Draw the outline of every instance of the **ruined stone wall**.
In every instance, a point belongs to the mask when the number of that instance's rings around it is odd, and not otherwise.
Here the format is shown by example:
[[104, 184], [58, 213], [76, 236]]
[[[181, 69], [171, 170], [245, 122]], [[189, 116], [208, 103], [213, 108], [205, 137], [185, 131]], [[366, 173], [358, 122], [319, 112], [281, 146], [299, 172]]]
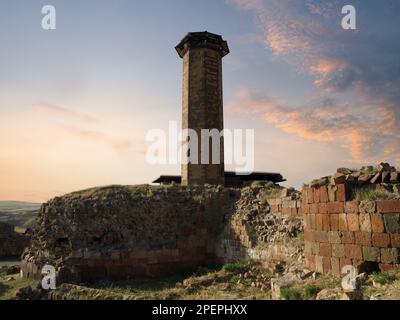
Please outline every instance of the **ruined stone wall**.
[[301, 209], [301, 202], [300, 193], [285, 189], [278, 190], [272, 195], [268, 189], [262, 188], [252, 188], [248, 187], [241, 190], [241, 197], [236, 205], [234, 213], [226, 218], [226, 223], [223, 232], [219, 238], [217, 248], [217, 257], [220, 263], [229, 263], [241, 261], [248, 259], [259, 261], [266, 267], [273, 269], [278, 264], [295, 260], [302, 262], [303, 256], [303, 225]]
[[347, 265], [353, 265], [360, 271], [375, 270], [379, 269], [383, 271], [399, 268], [400, 258], [400, 201], [396, 200], [367, 201], [351, 201], [351, 196], [353, 185], [341, 184], [307, 188], [303, 189], [303, 203], [302, 210], [304, 215], [305, 231], [304, 235], [306, 260], [309, 269], [322, 273], [340, 274], [342, 268]]
[[14, 231], [14, 226], [1, 222], [0, 223], [0, 257], [17, 256], [21, 255], [22, 252], [29, 242], [29, 239], [25, 235], [19, 234]]
[[39, 278], [42, 266], [48, 263], [55, 266], [59, 277], [59, 281], [84, 282], [107, 279], [113, 280], [124, 279], [138, 275], [156, 276], [194, 269], [199, 266], [215, 262], [215, 249], [217, 235], [221, 232], [224, 215], [231, 211], [240, 193], [236, 190], [217, 187], [184, 187], [178, 186], [162, 187], [146, 186], [124, 187], [114, 186], [83, 191], [51, 200], [40, 209], [36, 228], [33, 233], [31, 246], [26, 250], [23, 256], [22, 270], [24, 276]]
[[[23, 254], [22, 269], [24, 276], [39, 278], [41, 268], [46, 264], [55, 265], [60, 281], [71, 282], [87, 282], [106, 279], [115, 280], [141, 275], [156, 276], [194, 270], [201, 265], [240, 261], [250, 258], [264, 262], [280, 261], [294, 255], [302, 260], [303, 242], [302, 237], [303, 225], [299, 210], [300, 202], [300, 193], [280, 188], [276, 190], [264, 186], [233, 189], [214, 186], [193, 186], [189, 187], [177, 186], [144, 186], [122, 187], [113, 186], [82, 191], [51, 200], [40, 209], [37, 225], [33, 232], [31, 245]], [[269, 201], [273, 203], [275, 211], [271, 211]], [[271, 191], [280, 193], [271, 198]]]

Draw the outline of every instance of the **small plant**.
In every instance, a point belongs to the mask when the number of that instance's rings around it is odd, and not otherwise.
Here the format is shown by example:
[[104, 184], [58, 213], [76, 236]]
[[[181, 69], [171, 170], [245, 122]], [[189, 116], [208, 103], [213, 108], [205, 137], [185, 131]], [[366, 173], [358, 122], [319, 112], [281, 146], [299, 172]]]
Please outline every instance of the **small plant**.
[[222, 267], [222, 270], [227, 272], [238, 273], [246, 272], [249, 268], [249, 263], [230, 263], [232, 264], [227, 264]]
[[281, 291], [281, 298], [285, 300], [301, 300], [301, 293], [297, 290], [289, 288], [282, 288]]
[[397, 280], [397, 276], [395, 274], [387, 272], [381, 272], [379, 273], [375, 273], [373, 276], [373, 280], [377, 283], [382, 285], [389, 284]]
[[357, 188], [359, 189], [355, 189], [352, 193], [352, 198], [355, 200], [359, 201], [368, 200], [372, 201], [383, 200], [396, 200], [400, 199], [399, 195], [394, 194], [384, 190], [379, 190], [364, 188]]
[[263, 183], [260, 181], [255, 181], [251, 183], [250, 187], [253, 188], [259, 188], [263, 187]]
[[304, 290], [305, 294], [305, 298], [308, 299], [312, 299], [316, 298], [317, 294], [322, 290], [320, 288], [312, 284], [309, 284], [305, 286]]

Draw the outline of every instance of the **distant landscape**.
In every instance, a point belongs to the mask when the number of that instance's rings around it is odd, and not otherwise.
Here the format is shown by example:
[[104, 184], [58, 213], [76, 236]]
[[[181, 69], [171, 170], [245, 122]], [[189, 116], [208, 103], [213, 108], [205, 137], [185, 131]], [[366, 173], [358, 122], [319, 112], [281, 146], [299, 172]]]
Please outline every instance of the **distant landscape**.
[[37, 213], [41, 205], [40, 203], [34, 203], [14, 201], [0, 201], [0, 222], [5, 222], [14, 226], [17, 227], [17, 230], [24, 230], [27, 228], [32, 228], [34, 225], [36, 219]]

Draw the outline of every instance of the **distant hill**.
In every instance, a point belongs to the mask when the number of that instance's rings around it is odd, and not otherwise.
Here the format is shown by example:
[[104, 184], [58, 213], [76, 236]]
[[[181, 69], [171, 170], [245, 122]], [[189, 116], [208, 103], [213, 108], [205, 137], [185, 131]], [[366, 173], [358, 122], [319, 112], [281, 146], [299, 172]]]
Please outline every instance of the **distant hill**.
[[0, 222], [5, 222], [20, 228], [31, 228], [34, 224], [36, 220], [37, 213], [41, 205], [42, 204], [37, 203], [33, 203], [16, 201], [0, 201]]

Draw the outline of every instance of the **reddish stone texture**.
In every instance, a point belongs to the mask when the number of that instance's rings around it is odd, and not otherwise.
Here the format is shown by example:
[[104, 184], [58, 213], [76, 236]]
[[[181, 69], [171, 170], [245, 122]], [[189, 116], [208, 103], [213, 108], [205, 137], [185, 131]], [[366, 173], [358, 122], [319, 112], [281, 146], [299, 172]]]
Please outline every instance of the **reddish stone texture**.
[[377, 208], [379, 213], [400, 213], [400, 201], [392, 200], [388, 200], [386, 201], [377, 201]]
[[346, 186], [343, 184], [339, 184], [335, 186], [337, 187], [336, 195], [336, 200], [342, 202], [346, 201]]
[[292, 208], [282, 208], [282, 214], [287, 216], [291, 216], [292, 214]]
[[328, 215], [321, 215], [322, 217], [322, 230], [325, 231], [330, 231], [330, 220]]
[[335, 257], [332, 257], [331, 260], [331, 270], [332, 274], [336, 275], [340, 275], [341, 274], [340, 265], [340, 259]]
[[320, 193], [319, 189], [315, 188], [313, 190], [313, 199], [314, 203], [319, 203], [320, 201]]
[[322, 258], [323, 266], [323, 273], [330, 273], [331, 271], [331, 258], [329, 257], [324, 257]]
[[315, 241], [322, 243], [327, 243], [328, 241], [328, 232], [322, 231], [317, 231], [314, 233], [315, 237]]
[[331, 244], [341, 244], [341, 233], [338, 231], [329, 231], [328, 234], [328, 242]]
[[359, 201], [349, 201], [345, 203], [345, 212], [348, 213], [353, 213], [355, 214], [359, 213]]
[[395, 269], [395, 265], [391, 264], [379, 264], [379, 268], [381, 272], [385, 272], [394, 270]]
[[391, 246], [394, 248], [400, 248], [400, 234], [391, 234]]
[[350, 231], [354, 231], [355, 232], [359, 231], [359, 219], [357, 214], [348, 214], [347, 217], [348, 230]]
[[328, 213], [327, 208], [327, 204], [325, 203], [320, 203], [319, 206], [319, 213], [322, 214], [326, 214]]
[[318, 214], [319, 210], [319, 205], [315, 203], [311, 204], [310, 205], [310, 214]]
[[310, 215], [312, 214], [308, 215], [307, 214], [309, 226], [309, 229], [316, 230], [316, 215]]
[[304, 241], [304, 253], [307, 254], [312, 254], [312, 242], [310, 241]]
[[321, 231], [323, 231], [323, 218], [322, 220], [323, 215], [319, 214], [317, 214], [316, 217], [316, 230]]
[[371, 233], [363, 232], [355, 232], [355, 243], [359, 245], [366, 246], [371, 246]]
[[313, 193], [313, 189], [312, 188], [308, 188], [306, 189], [307, 197], [306, 195], [307, 201], [308, 205], [309, 204], [313, 203], [313, 199], [314, 201], [313, 197], [314, 197]]
[[339, 215], [335, 214], [331, 214], [333, 215], [329, 215], [330, 221], [330, 229], [333, 231], [339, 231]]
[[329, 198], [328, 200], [328, 194], [327, 187], [325, 186], [321, 187], [320, 188], [320, 201], [321, 203], [325, 203], [328, 202]]
[[351, 259], [347, 258], [340, 258], [340, 270], [341, 270], [346, 266], [351, 266], [352, 264], [352, 263]]
[[354, 232], [348, 232], [344, 231], [346, 232], [342, 232], [342, 244], [354, 244], [355, 242], [355, 237]]
[[316, 268], [315, 260], [315, 256], [313, 255], [306, 255], [306, 267], [310, 269], [311, 270], [315, 270]]
[[304, 239], [307, 241], [313, 241], [317, 240], [315, 238], [315, 234], [314, 232], [305, 230], [304, 233]]
[[307, 204], [303, 203], [302, 206], [302, 211], [303, 215], [306, 215], [310, 213], [310, 206]]
[[344, 245], [342, 244], [333, 244], [332, 247], [332, 256], [334, 257], [341, 258], [345, 257], [345, 252]]
[[302, 191], [302, 202], [303, 206], [307, 204], [308, 204], [307, 196], [307, 192], [306, 190], [308, 189], [304, 188]]
[[376, 247], [386, 248], [389, 247], [390, 243], [390, 236], [389, 234], [381, 233], [373, 233], [372, 236], [372, 245]]
[[338, 217], [338, 225], [339, 231], [348, 231], [347, 216], [346, 214], [339, 214]]
[[371, 222], [372, 232], [377, 233], [382, 233], [385, 231], [383, 219], [381, 215], [377, 214], [372, 214], [371, 217]]
[[271, 212], [274, 213], [280, 213], [281, 209], [280, 211], [280, 206], [278, 205], [270, 205]]
[[381, 251], [381, 262], [384, 263], [390, 264], [394, 264], [399, 262], [399, 249], [395, 248], [382, 248]]
[[342, 202], [328, 202], [328, 213], [332, 214], [343, 213], [344, 213], [344, 203]]
[[298, 210], [297, 209], [297, 214], [299, 217], [303, 217], [304, 216], [303, 212], [303, 208], [301, 207], [302, 208], [297, 208]]
[[362, 247], [358, 245], [348, 244], [346, 244], [345, 247], [345, 255], [347, 258], [358, 259], [362, 259]]
[[373, 247], [369, 247], [363, 246], [365, 247], [362, 247], [363, 252], [363, 256], [364, 260], [368, 261], [379, 262], [380, 262], [380, 249], [378, 248]]
[[331, 244], [325, 243], [321, 243], [320, 246], [320, 251], [319, 251], [321, 256], [326, 257], [331, 257], [332, 255], [332, 248]]

